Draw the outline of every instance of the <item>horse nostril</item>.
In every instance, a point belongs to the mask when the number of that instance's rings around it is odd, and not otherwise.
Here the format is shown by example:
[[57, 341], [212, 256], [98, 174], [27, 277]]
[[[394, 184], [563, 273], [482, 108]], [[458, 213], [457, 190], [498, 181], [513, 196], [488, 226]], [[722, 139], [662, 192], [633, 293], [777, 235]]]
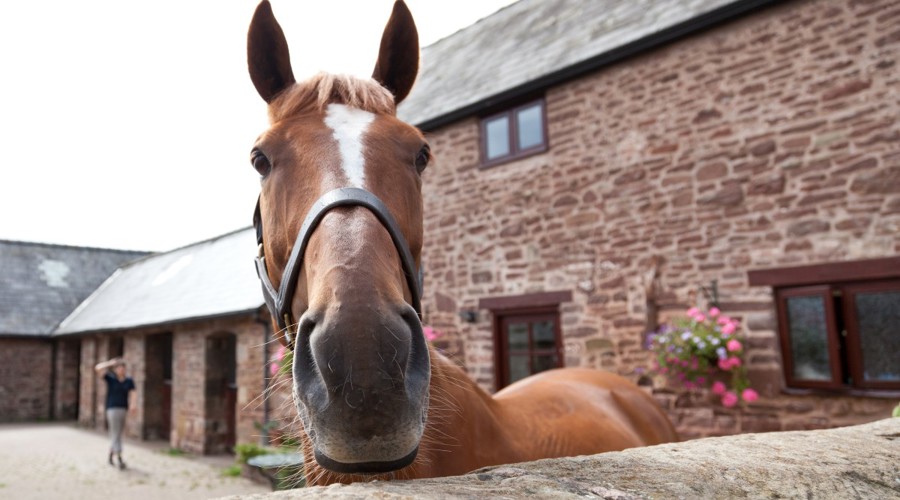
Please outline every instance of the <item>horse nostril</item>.
[[306, 311], [301, 318], [297, 330], [297, 342], [302, 342], [306, 345], [309, 341], [309, 338], [317, 324], [316, 315]]

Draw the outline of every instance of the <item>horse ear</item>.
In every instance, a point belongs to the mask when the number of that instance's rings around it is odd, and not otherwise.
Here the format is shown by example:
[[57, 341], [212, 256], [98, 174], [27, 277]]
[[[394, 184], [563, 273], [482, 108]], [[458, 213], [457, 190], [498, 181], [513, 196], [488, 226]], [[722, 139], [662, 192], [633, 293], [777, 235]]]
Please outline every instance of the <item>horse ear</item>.
[[263, 0], [258, 6], [254, 14], [248, 33], [248, 66], [251, 79], [260, 96], [268, 103], [280, 92], [294, 83], [295, 79], [292, 70], [287, 42], [282, 29], [275, 18], [269, 0]]
[[397, 0], [394, 5], [392, 14], [385, 28], [382, 38], [377, 62], [372, 77], [383, 86], [393, 93], [395, 100], [398, 105], [409, 93], [414, 83], [418, 72], [419, 54], [418, 33], [412, 16], [403, 0]]

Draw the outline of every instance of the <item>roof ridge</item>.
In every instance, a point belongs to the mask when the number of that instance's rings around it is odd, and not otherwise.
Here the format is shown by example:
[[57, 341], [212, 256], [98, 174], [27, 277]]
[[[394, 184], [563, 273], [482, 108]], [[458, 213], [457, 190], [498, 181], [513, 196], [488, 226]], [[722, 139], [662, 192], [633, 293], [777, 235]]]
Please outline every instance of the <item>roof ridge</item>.
[[122, 268], [125, 266], [120, 266], [115, 269], [111, 275], [107, 277], [104, 281], [83, 300], [64, 318], [51, 329], [49, 335], [52, 336], [57, 335], [58, 330], [62, 328], [69, 322], [79, 315], [93, 300], [98, 295], [119, 275], [122, 273]]
[[248, 230], [253, 229], [253, 225], [249, 225], [221, 234], [198, 241], [187, 244], [165, 251], [151, 253], [125, 263], [118, 267], [117, 269], [121, 269], [126, 268], [156, 257], [167, 255], [193, 247], [213, 242], [233, 235]]
[[87, 246], [55, 243], [32, 241], [18, 240], [0, 239], [0, 244], [6, 244], [20, 246], [29, 246], [49, 248], [60, 248], [85, 250], [102, 251], [120, 253], [128, 253], [149, 254], [154, 252], [143, 250], [134, 250]]
[[423, 50], [430, 48], [446, 40], [455, 36], [460, 33], [468, 30], [480, 24], [486, 20], [516, 5], [526, 2], [528, 0], [514, 0], [491, 13], [484, 16], [478, 19], [474, 22], [468, 25], [458, 29], [452, 33], [446, 35], [424, 47]]

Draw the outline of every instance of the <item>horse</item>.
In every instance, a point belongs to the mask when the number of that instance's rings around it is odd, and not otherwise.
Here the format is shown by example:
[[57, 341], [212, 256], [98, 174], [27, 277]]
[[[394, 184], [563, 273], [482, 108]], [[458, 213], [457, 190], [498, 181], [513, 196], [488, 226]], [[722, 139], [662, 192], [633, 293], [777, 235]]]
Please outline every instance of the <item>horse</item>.
[[266, 303], [272, 313], [275, 337], [293, 352], [293, 397], [302, 426], [301, 444], [308, 486], [376, 479], [407, 479], [459, 475], [487, 466], [610, 451], [674, 441], [678, 438], [663, 410], [640, 387], [615, 374], [584, 368], [563, 368], [542, 372], [513, 384], [491, 396], [425, 340], [420, 320], [421, 254], [423, 243], [422, 174], [433, 160], [426, 138], [418, 129], [396, 118], [396, 106], [409, 94], [418, 73], [419, 55], [418, 36], [412, 15], [402, 0], [396, 0], [382, 37], [371, 79], [322, 73], [300, 83], [294, 78], [287, 42], [267, 0], [256, 8], [248, 33], [248, 69], [255, 88], [267, 105], [270, 126], [255, 142], [249, 159], [262, 180], [254, 221], [259, 247], [256, 263]]

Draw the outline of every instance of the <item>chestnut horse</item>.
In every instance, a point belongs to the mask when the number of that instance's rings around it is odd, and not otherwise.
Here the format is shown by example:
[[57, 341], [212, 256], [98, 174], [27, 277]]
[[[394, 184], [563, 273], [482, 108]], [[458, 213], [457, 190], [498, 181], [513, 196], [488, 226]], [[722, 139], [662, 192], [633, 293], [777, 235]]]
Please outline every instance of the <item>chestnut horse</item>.
[[471, 381], [464, 371], [427, 345], [420, 322], [418, 269], [423, 241], [422, 173], [432, 158], [423, 133], [395, 117], [396, 107], [409, 93], [418, 72], [418, 37], [412, 17], [402, 0], [397, 0], [384, 32], [372, 80], [321, 74], [305, 82], [294, 81], [286, 39], [266, 0], [257, 7], [248, 34], [249, 74], [260, 96], [267, 102], [270, 126], [255, 143], [250, 160], [263, 179], [255, 221], [260, 248], [256, 266], [282, 343], [293, 349], [293, 395], [304, 430], [303, 443], [308, 485], [378, 478], [416, 478], [457, 475], [490, 465], [602, 452], [673, 441], [677, 436], [663, 411], [639, 387], [614, 374], [588, 369], [559, 369], [540, 373], [514, 384], [492, 396]]

